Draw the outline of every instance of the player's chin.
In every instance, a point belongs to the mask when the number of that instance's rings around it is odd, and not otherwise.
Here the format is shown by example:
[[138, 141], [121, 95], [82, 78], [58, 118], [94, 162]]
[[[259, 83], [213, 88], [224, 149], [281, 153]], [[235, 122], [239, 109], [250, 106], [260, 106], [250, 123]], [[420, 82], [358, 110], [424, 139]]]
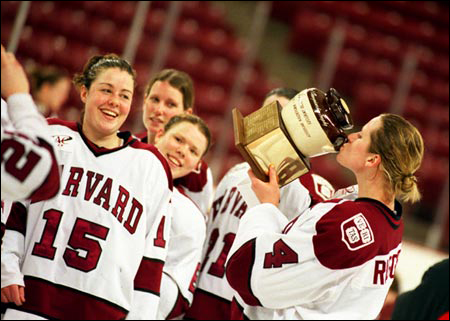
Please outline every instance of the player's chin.
[[173, 169], [172, 168], [172, 172], [173, 178], [180, 178], [185, 176], [189, 174], [190, 172], [190, 171], [182, 167], [177, 167]]

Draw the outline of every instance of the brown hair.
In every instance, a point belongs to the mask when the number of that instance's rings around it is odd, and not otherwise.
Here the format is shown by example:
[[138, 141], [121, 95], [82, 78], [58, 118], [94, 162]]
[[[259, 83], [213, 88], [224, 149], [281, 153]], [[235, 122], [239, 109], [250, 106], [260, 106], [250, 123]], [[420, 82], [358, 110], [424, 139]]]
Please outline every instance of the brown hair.
[[98, 76], [100, 72], [106, 69], [113, 68], [118, 68], [129, 73], [132, 77], [136, 87], [136, 72], [126, 60], [121, 58], [115, 54], [108, 54], [104, 55], [98, 55], [91, 57], [84, 67], [82, 73], [76, 73], [72, 81], [79, 90], [83, 84], [88, 90], [92, 83]]
[[154, 83], [157, 81], [166, 81], [173, 87], [177, 89], [182, 93], [183, 99], [183, 111], [193, 107], [194, 99], [194, 95], [193, 82], [190, 76], [185, 72], [173, 69], [164, 69], [156, 74], [150, 81], [146, 87], [144, 97], [148, 96]]
[[413, 175], [419, 168], [423, 159], [424, 149], [424, 145], [422, 137], [419, 131], [409, 122], [400, 116], [392, 114], [381, 114], [382, 126], [371, 134], [371, 144], [368, 152], [380, 155], [382, 159], [381, 163], [381, 167], [389, 184], [388, 190], [392, 192], [402, 200], [413, 203], [420, 200], [421, 196], [417, 184], [417, 178]]
[[211, 134], [209, 129], [205, 122], [199, 117], [195, 115], [189, 114], [178, 114], [180, 115], [173, 116], [165, 126], [164, 128], [164, 132], [167, 133], [171, 128], [180, 123], [184, 122], [188, 122], [197, 126], [206, 138], [207, 140], [207, 146], [202, 156], [206, 154], [210, 147], [211, 143]]
[[285, 87], [280, 87], [272, 89], [269, 93], [266, 94], [264, 100], [274, 95], [281, 97], [284, 97], [289, 100], [293, 99], [293, 98], [300, 92], [296, 89]]
[[69, 74], [64, 70], [51, 66], [35, 66], [29, 71], [30, 77], [31, 91], [34, 96], [41, 88], [44, 84], [49, 83], [50, 85], [54, 85], [60, 80], [65, 78], [69, 78]]

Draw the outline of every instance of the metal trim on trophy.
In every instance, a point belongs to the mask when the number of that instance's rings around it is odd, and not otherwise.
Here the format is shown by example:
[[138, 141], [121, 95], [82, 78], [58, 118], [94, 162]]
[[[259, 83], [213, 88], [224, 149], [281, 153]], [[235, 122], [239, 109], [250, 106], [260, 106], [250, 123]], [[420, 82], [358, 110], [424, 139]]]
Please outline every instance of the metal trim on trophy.
[[261, 108], [247, 116], [243, 117], [240, 111], [236, 108], [232, 110], [235, 139], [235, 145], [243, 157], [250, 165], [256, 177], [264, 181], [268, 181], [267, 173], [270, 164], [274, 165], [279, 178], [279, 185], [283, 186], [310, 171], [310, 165], [308, 158], [339, 151], [340, 147], [347, 141], [347, 136], [344, 131], [353, 128], [352, 121], [349, 110], [345, 102], [339, 95], [336, 90], [332, 88], [326, 93], [315, 88], [311, 88], [302, 91], [293, 98], [284, 108], [276, 101]]

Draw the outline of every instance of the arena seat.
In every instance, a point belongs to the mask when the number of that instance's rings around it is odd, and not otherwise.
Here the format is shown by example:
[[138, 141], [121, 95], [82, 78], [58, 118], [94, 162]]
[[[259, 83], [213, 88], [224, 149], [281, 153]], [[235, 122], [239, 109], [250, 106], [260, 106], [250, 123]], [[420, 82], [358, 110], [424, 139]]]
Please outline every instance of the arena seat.
[[169, 54], [167, 58], [167, 62], [166, 66], [172, 68], [178, 69], [183, 71], [189, 74], [194, 80], [194, 81], [200, 79], [202, 61], [204, 60], [204, 53], [196, 47], [191, 47], [173, 46], [174, 50], [170, 50]]
[[222, 86], [227, 89], [231, 88], [236, 79], [237, 73], [236, 66], [232, 64], [229, 60], [223, 57], [217, 56], [207, 57], [199, 62], [199, 70], [198, 74], [201, 79], [206, 82], [210, 82]]
[[144, 27], [145, 32], [146, 34], [159, 35], [162, 29], [164, 22], [166, 18], [166, 11], [162, 9], [158, 8], [155, 8], [151, 7], [147, 15], [146, 20]]
[[222, 115], [227, 107], [229, 99], [229, 95], [223, 87], [213, 85], [199, 82], [195, 84], [196, 102], [196, 107], [198, 111], [204, 113], [208, 112], [209, 113], [218, 115]]
[[192, 19], [185, 19], [178, 22], [175, 29], [174, 34], [174, 40], [179, 44], [187, 46], [192, 46], [197, 47], [202, 34], [199, 24], [196, 20]]
[[448, 163], [448, 158], [436, 157], [426, 152], [421, 166], [416, 175], [418, 178], [418, 183], [419, 189], [423, 197], [422, 202], [431, 206], [434, 207], [436, 206], [436, 202], [439, 200], [440, 194], [435, 191], [441, 191], [449, 172]]
[[306, 54], [316, 59], [317, 59], [318, 55], [326, 45], [331, 30], [334, 24], [334, 19], [329, 15], [308, 10], [301, 10], [295, 15], [293, 27], [290, 36], [289, 47], [292, 51]]
[[355, 92], [355, 98], [354, 96], [352, 115], [355, 124], [364, 124], [381, 113], [388, 112], [392, 99], [393, 91], [387, 84], [379, 83], [368, 83], [364, 82], [357, 85]]

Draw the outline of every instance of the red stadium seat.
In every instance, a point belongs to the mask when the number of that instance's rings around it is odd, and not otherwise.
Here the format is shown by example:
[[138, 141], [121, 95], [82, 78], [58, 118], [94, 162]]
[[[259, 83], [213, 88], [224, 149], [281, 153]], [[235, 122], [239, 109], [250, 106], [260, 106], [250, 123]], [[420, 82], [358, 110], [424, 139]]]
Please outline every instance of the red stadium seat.
[[[147, 34], [158, 35], [159, 35], [166, 20], [166, 11], [162, 9], [158, 8], [153, 8], [153, 5], [150, 9], [145, 22], [144, 29]], [[154, 3], [153, 1], [152, 4]]]
[[440, 130], [444, 130], [449, 128], [449, 110], [448, 105], [446, 105], [435, 103], [431, 103], [428, 107], [427, 113], [425, 115], [427, 116], [429, 124], [434, 126], [440, 129]]
[[427, 102], [423, 96], [417, 95], [409, 96], [405, 103], [404, 115], [408, 120], [413, 119], [420, 123], [421, 127], [425, 127], [429, 125], [429, 121], [427, 116], [429, 108], [429, 102]]
[[10, 20], [8, 21], [13, 21], [19, 9], [21, 2], [19, 1], [2, 1], [1, 4], [1, 14], [2, 28], [3, 26], [4, 21]]
[[[422, 201], [420, 201], [433, 207], [436, 206], [436, 203], [441, 195], [441, 193], [437, 192], [442, 190], [445, 180], [448, 176], [449, 171], [448, 164], [448, 158], [435, 157], [425, 151], [425, 155], [421, 167], [417, 173], [419, 190], [422, 194], [423, 198]], [[429, 141], [425, 141], [425, 145], [427, 145]]]
[[232, 64], [229, 60], [223, 57], [216, 57], [207, 57], [200, 62], [199, 71], [199, 76], [203, 81], [208, 82], [214, 83], [224, 87], [228, 89], [232, 88], [233, 84], [236, 80], [237, 73], [236, 66]]
[[204, 113], [208, 112], [212, 114], [223, 115], [228, 105], [229, 97], [229, 93], [225, 91], [224, 87], [217, 86], [213, 86], [203, 83], [195, 83], [195, 89], [196, 99], [195, 97], [196, 104], [196, 108], [199, 112]]
[[189, 74], [194, 80], [199, 79], [199, 74], [202, 72], [201, 67], [202, 62], [204, 58], [202, 51], [195, 47], [174, 47], [174, 49], [169, 51], [169, 55], [167, 61], [167, 67], [178, 69], [183, 71]]
[[152, 60], [156, 52], [157, 46], [157, 40], [155, 37], [149, 36], [143, 36], [140, 42], [136, 51], [136, 60], [143, 62], [148, 62]]
[[197, 21], [192, 19], [186, 19], [180, 21], [177, 25], [174, 34], [174, 38], [177, 43], [183, 45], [188, 46], [192, 46], [197, 47], [199, 43], [199, 39], [201, 36], [202, 32]]
[[317, 58], [322, 50], [322, 48], [326, 46], [330, 32], [334, 25], [334, 19], [330, 16], [326, 14], [307, 10], [301, 10], [296, 15], [294, 19], [294, 24], [289, 43], [289, 48], [294, 51], [310, 55], [314, 58]]
[[238, 39], [224, 29], [211, 29], [202, 31], [203, 35], [200, 39], [199, 45], [202, 50], [210, 55], [215, 56], [221, 56], [231, 60], [231, 61], [238, 62], [240, 61], [243, 55], [245, 49], [243, 47], [239, 39]]
[[302, 4], [302, 3], [295, 1], [274, 1], [272, 3], [271, 16], [274, 17], [287, 24], [292, 24], [295, 14], [300, 8]]
[[392, 98], [392, 89], [388, 85], [380, 83], [379, 84], [367, 83], [362, 83], [357, 86], [355, 93], [356, 95], [354, 101], [354, 109], [352, 112], [353, 119], [356, 124], [364, 124], [374, 117], [375, 117], [382, 113], [390, 111], [389, 110]]

